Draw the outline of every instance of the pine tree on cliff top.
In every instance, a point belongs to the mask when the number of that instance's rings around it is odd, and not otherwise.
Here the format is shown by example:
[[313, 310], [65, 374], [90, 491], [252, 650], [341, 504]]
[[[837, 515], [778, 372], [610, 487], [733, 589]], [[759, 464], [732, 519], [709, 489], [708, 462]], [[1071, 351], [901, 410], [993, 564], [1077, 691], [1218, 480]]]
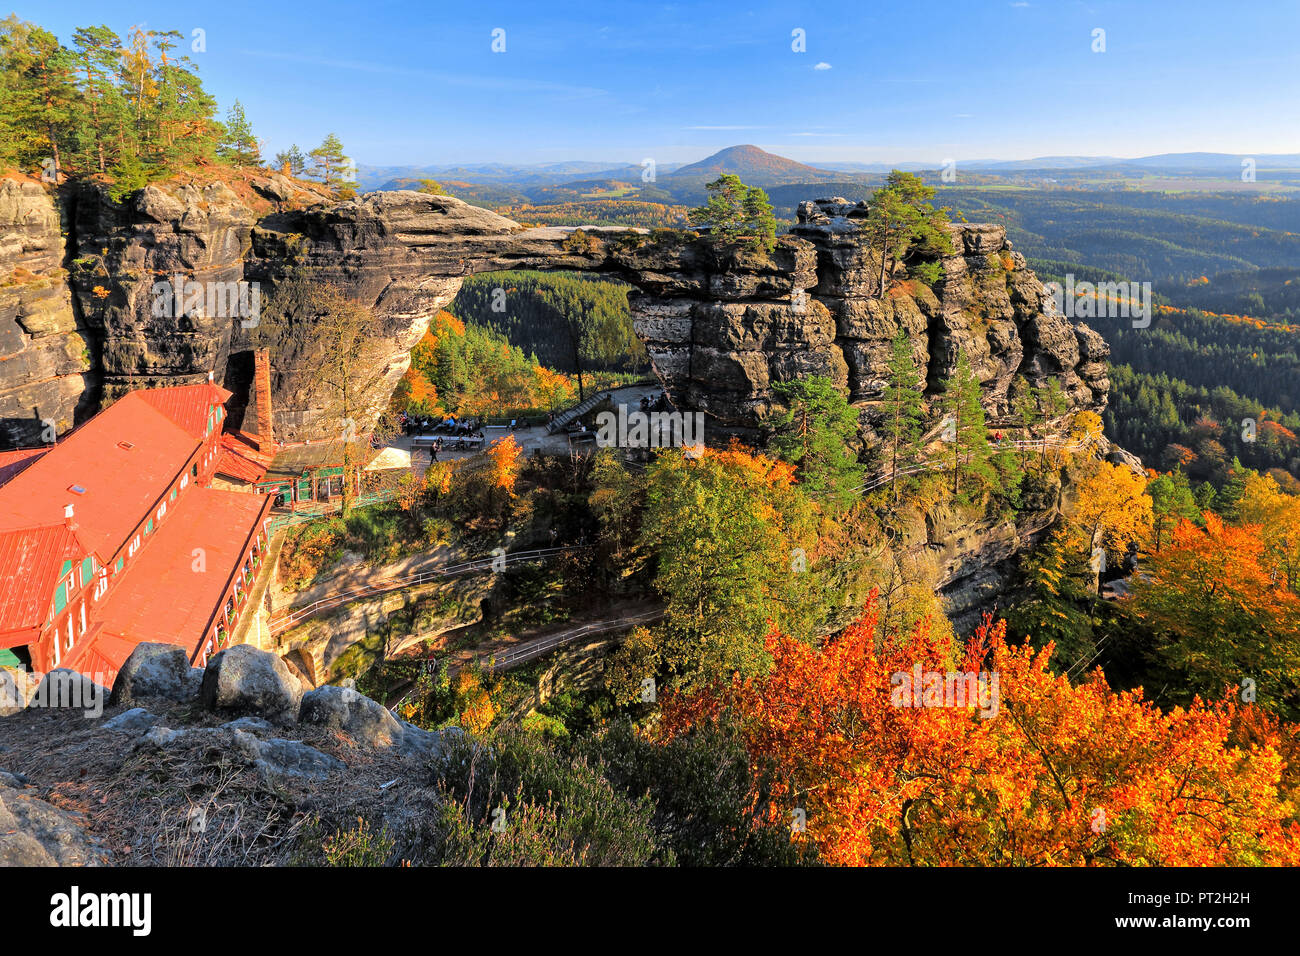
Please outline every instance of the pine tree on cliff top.
[[928, 202], [934, 195], [934, 190], [913, 174], [894, 170], [888, 177], [885, 185], [867, 200], [868, 214], [866, 229], [872, 244], [881, 257], [878, 294], [882, 299], [888, 290], [888, 262], [900, 260], [914, 249], [925, 254], [938, 255], [952, 253], [951, 242], [944, 227], [949, 220], [944, 210], [935, 210]]

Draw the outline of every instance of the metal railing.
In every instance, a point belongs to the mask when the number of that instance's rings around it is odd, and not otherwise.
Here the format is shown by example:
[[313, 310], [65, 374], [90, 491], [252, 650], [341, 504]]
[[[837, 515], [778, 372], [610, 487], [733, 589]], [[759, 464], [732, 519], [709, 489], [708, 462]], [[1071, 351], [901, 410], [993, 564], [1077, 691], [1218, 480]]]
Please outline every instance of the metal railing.
[[657, 622], [665, 615], [663, 609], [653, 609], [639, 614], [607, 621], [595, 622], [554, 634], [500, 653], [478, 658], [478, 662], [493, 671], [506, 670], [543, 655], [563, 645], [585, 636], [605, 633], [642, 624]]
[[291, 607], [272, 616], [267, 624], [273, 636], [313, 616], [354, 601], [412, 587], [417, 587], [438, 579], [478, 571], [498, 571], [511, 565], [541, 560], [557, 555], [585, 550], [588, 546], [575, 546], [539, 549], [487, 557], [420, 571], [407, 575], [383, 578], [345, 591], [333, 593], [310, 604], [295, 608]]

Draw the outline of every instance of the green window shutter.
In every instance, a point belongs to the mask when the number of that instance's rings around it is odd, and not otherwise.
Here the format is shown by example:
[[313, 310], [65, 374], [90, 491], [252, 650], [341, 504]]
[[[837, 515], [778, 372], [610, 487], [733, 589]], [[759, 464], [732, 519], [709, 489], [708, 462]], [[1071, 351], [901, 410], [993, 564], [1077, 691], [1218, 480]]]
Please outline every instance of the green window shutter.
[[67, 589], [65, 584], [60, 583], [56, 590], [54, 603], [56, 615], [62, 612], [67, 604]]
[[147, 522], [145, 530], [145, 534], [149, 534], [153, 531], [154, 523], [152, 516]]
[[94, 564], [93, 556], [88, 556], [83, 560], [81, 568], [81, 585], [84, 587], [90, 584], [93, 578]]
[[65, 560], [61, 568], [59, 577], [61, 579], [67, 575], [72, 569], [72, 562], [69, 560]]
[[173, 489], [170, 494], [169, 501], [174, 502], [177, 497], [177, 493], [176, 489]]
[[124, 565], [124, 559], [121, 557], [119, 557], [116, 562], [115, 569], [118, 573], [121, 571]]

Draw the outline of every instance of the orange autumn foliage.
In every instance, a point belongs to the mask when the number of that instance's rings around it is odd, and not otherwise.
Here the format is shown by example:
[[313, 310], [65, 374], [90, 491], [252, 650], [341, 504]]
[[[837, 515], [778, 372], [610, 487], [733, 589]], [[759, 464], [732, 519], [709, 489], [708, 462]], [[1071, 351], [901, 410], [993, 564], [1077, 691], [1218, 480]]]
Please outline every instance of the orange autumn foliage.
[[503, 489], [508, 492], [512, 492], [516, 483], [521, 465], [522, 450], [512, 435], [507, 435], [492, 442], [486, 451], [491, 461], [492, 471], [491, 481], [494, 487]]
[[[1136, 692], [1113, 693], [1098, 671], [1078, 686], [1049, 671], [1050, 647], [1040, 651], [1006, 644], [1004, 624], [985, 624], [964, 648], [929, 634], [925, 626], [879, 647], [874, 594], [860, 619], [822, 650], [773, 632], [766, 642], [774, 664], [766, 675], [665, 700], [661, 734], [670, 738], [725, 715], [736, 722], [754, 765], [770, 767], [776, 783], [770, 821], [789, 821], [792, 808], [804, 808], [807, 830], [795, 839], [812, 839], [825, 862], [842, 865], [1214, 865], [1300, 863], [1300, 825], [1282, 783], [1285, 766], [1279, 729], [1263, 720], [1252, 723], [1252, 743], [1236, 747], [1233, 722], [1247, 709], [1226, 703], [1161, 712]], [[918, 662], [927, 671], [947, 672], [955, 659], [957, 670], [998, 675], [992, 717], [962, 706], [894, 706], [895, 675], [911, 673]]]

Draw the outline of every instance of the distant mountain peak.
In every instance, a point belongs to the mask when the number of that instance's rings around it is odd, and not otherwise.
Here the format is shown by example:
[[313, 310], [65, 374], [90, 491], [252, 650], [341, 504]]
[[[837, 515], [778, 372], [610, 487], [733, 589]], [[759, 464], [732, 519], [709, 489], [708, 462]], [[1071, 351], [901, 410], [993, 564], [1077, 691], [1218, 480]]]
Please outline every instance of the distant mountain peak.
[[766, 151], [752, 144], [743, 144], [725, 148], [696, 163], [681, 167], [671, 174], [673, 178], [691, 178], [701, 176], [715, 176], [732, 172], [751, 185], [763, 185], [776, 182], [809, 181], [831, 178], [832, 172], [786, 158]]

